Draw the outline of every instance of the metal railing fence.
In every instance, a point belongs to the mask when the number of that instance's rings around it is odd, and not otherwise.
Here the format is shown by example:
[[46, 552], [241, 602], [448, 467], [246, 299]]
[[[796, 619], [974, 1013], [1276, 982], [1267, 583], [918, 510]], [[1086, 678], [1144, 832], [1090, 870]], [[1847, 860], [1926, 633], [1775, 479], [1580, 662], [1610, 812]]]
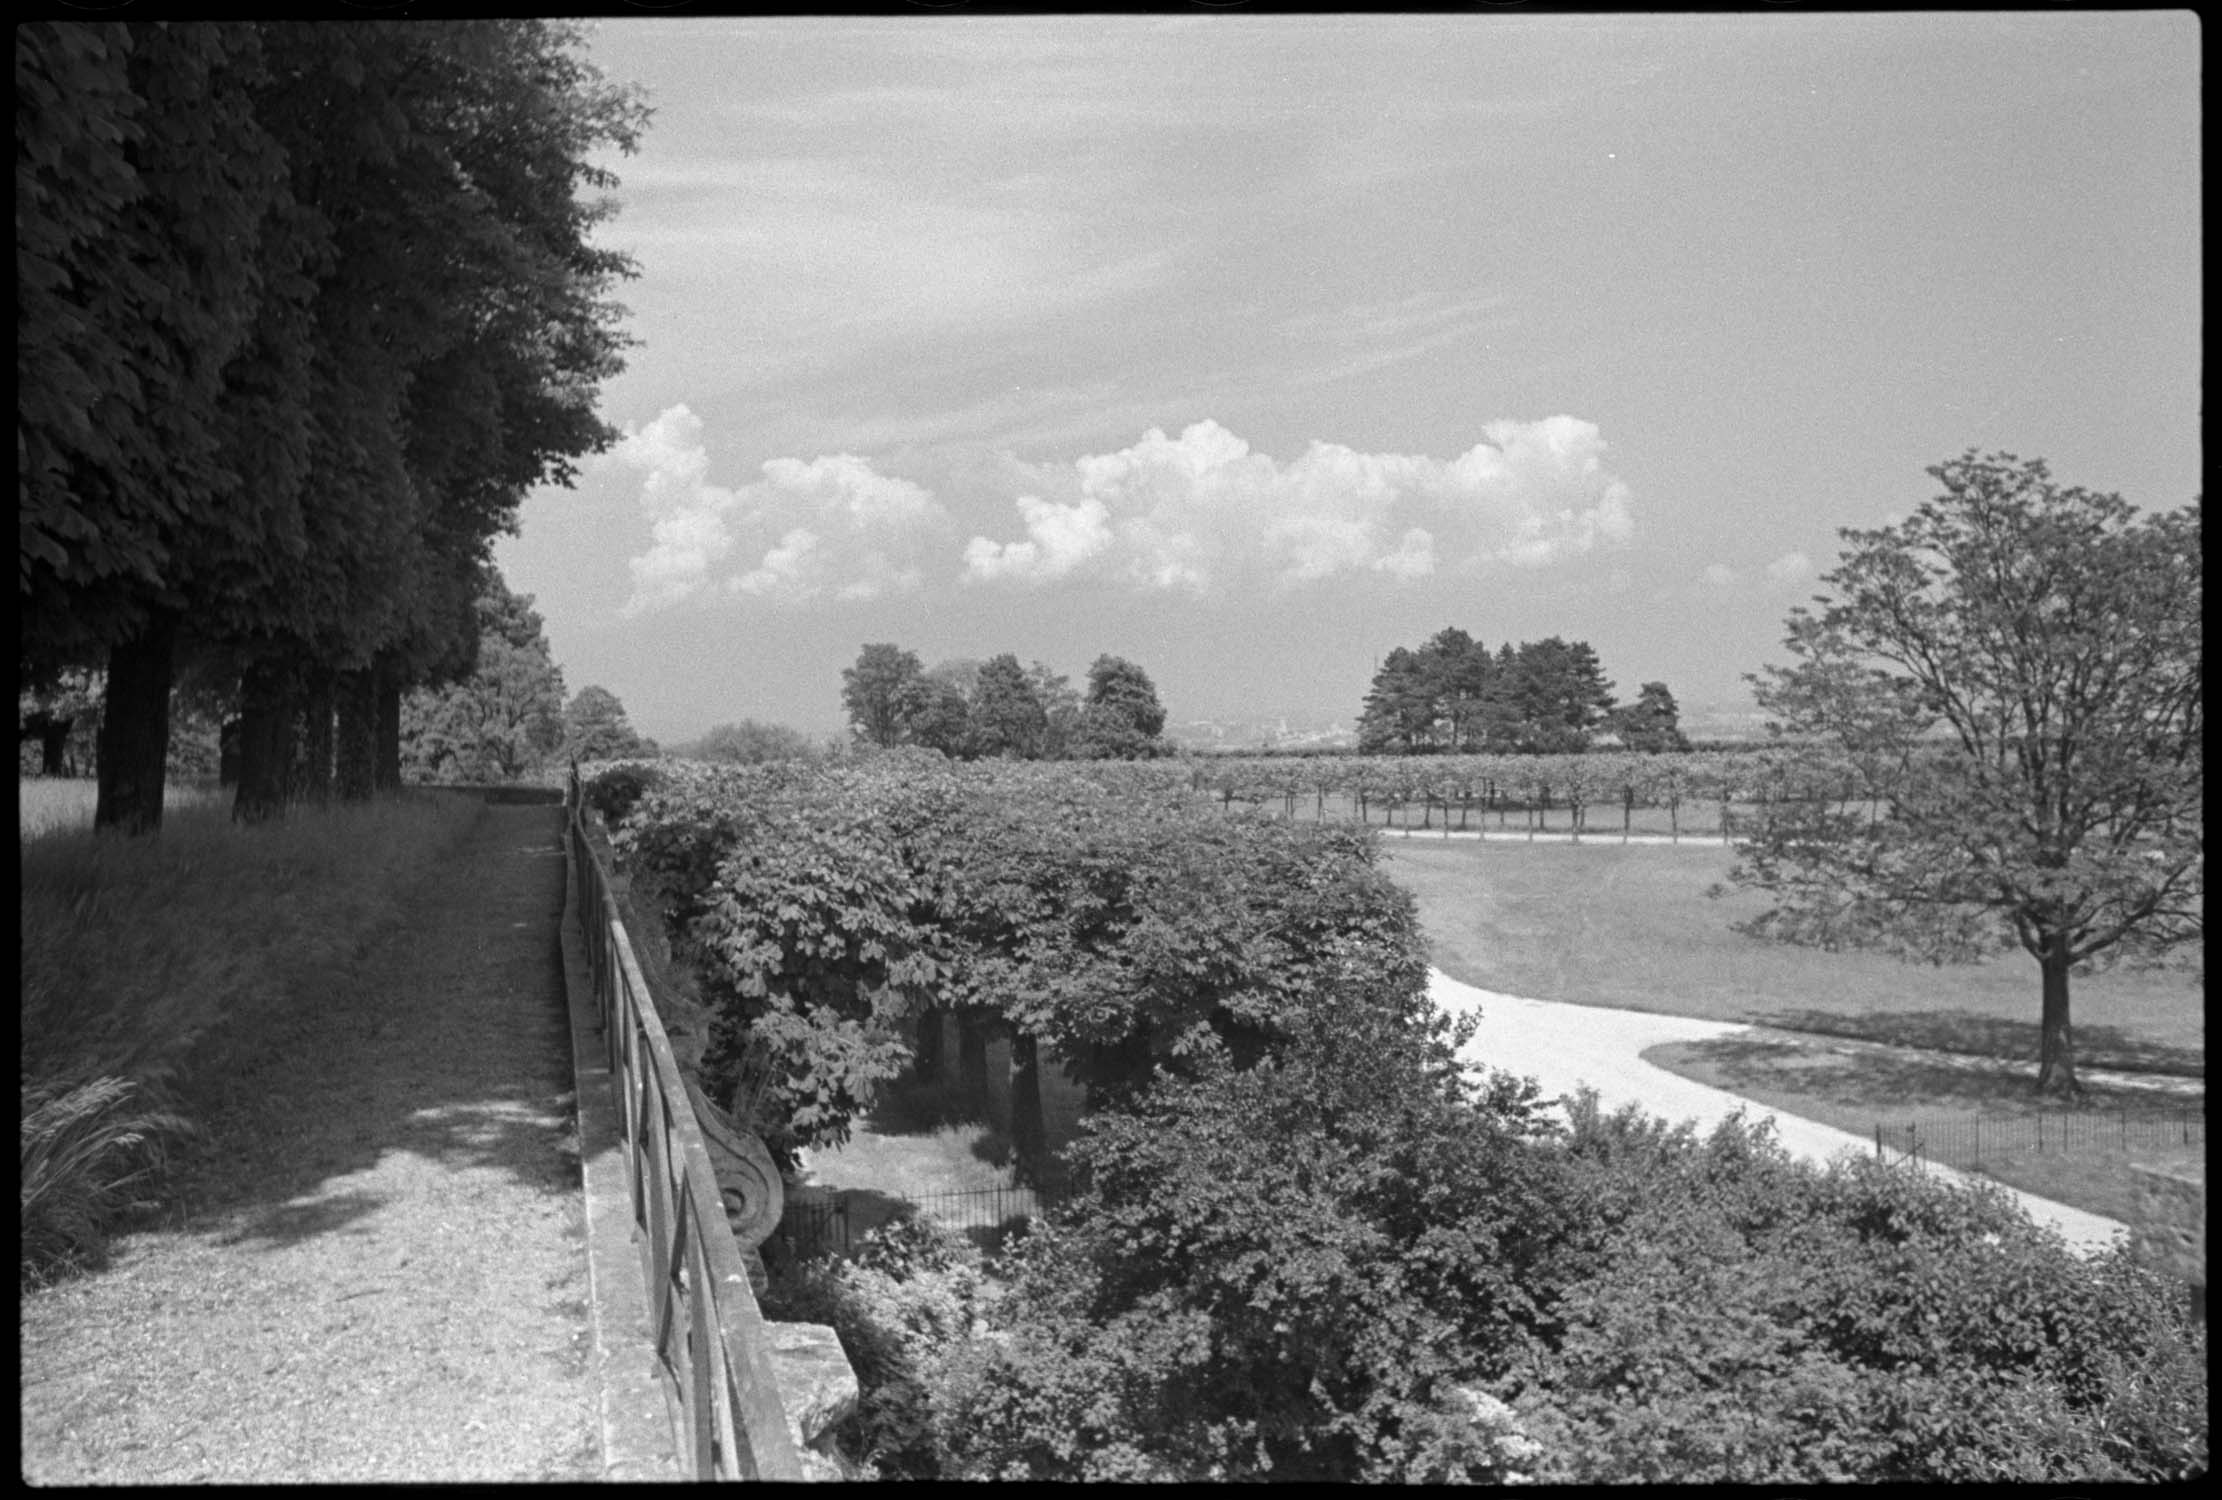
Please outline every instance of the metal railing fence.
[[2204, 1146], [2204, 1106], [2174, 1110], [2077, 1110], [2043, 1111], [2023, 1116], [1969, 1116], [1874, 1125], [1877, 1158], [1889, 1161], [1915, 1161], [1981, 1171], [1986, 1151], [1994, 1162], [2010, 1154], [2081, 1154], [2111, 1148]]
[[728, 1227], [711, 1158], [617, 904], [609, 876], [590, 840], [575, 766], [564, 793], [568, 834], [593, 985], [619, 1103], [634, 1217], [653, 1310], [655, 1343], [672, 1403], [681, 1467], [692, 1479], [800, 1479], [803, 1473], [772, 1365], [768, 1340], [740, 1251]]
[[[904, 1202], [921, 1217], [930, 1218], [990, 1249], [998, 1248], [1011, 1235], [1024, 1229], [1033, 1219], [1047, 1214], [1067, 1196], [1067, 1189], [1033, 1186], [1014, 1186], [925, 1195]], [[893, 1218], [901, 1208], [865, 1207], [847, 1190], [804, 1190], [788, 1195], [778, 1232], [790, 1254], [800, 1258], [851, 1254], [870, 1229]]]

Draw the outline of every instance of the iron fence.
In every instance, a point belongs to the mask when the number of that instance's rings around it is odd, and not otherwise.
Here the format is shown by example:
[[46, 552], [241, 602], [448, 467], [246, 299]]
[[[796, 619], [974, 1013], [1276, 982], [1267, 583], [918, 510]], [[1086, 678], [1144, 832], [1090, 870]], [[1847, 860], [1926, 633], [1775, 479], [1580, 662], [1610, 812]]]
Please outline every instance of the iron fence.
[[1907, 1161], [1981, 1170], [1987, 1153], [1992, 1161], [2019, 1154], [2086, 1154], [2107, 1149], [2204, 1146], [2204, 1106], [2174, 1110], [2062, 1110], [2015, 1116], [1970, 1116], [1887, 1124], [1878, 1122], [1873, 1129], [1877, 1158], [1887, 1161]]
[[849, 1256], [870, 1231], [909, 1212], [935, 1221], [992, 1252], [1064, 1201], [1070, 1190], [1051, 1186], [1010, 1186], [921, 1196], [915, 1200], [886, 1198], [880, 1194], [845, 1190], [804, 1189], [787, 1194], [778, 1233], [790, 1255], [804, 1259], [827, 1255]]
[[649, 989], [637, 962], [605, 868], [590, 843], [575, 765], [567, 784], [568, 839], [593, 987], [607, 1043], [632, 1193], [632, 1209], [654, 1317], [654, 1340], [672, 1405], [682, 1470], [696, 1479], [800, 1479], [803, 1474], [771, 1362], [769, 1343], [738, 1246], [730, 1232], [711, 1158]]

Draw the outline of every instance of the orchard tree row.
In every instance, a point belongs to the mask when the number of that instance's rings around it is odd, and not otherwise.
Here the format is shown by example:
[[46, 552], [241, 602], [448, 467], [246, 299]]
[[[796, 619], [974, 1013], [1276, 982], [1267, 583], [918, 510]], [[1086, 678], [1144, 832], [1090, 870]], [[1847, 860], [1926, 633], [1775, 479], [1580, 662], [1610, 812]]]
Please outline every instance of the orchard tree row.
[[102, 669], [97, 826], [143, 833], [159, 826], [173, 691], [184, 677], [213, 684], [241, 719], [237, 813], [251, 821], [275, 815], [293, 794], [359, 798], [399, 779], [403, 690], [471, 675], [492, 545], [534, 485], [570, 482], [576, 460], [612, 440], [593, 403], [625, 343], [609, 293], [631, 263], [589, 242], [613, 176], [590, 160], [604, 146], [631, 150], [646, 110], [581, 59], [578, 28], [557, 22], [371, 19], [340, 25], [283, 22], [27, 24], [16, 31], [20, 616], [19, 691], [37, 696]]
[[1643, 683], [1635, 703], [1618, 708], [1593, 647], [1554, 636], [1538, 642], [1504, 643], [1494, 653], [1462, 629], [1446, 627], [1417, 648], [1395, 647], [1374, 676], [1359, 722], [1360, 750], [1369, 754], [1420, 754], [1481, 752], [1562, 753], [1585, 749], [1600, 733], [1613, 733], [1625, 747], [1643, 752], [1688, 749], [1678, 725], [1678, 706], [1664, 682]]
[[1458, 809], [1461, 823], [1474, 811], [1565, 808], [1582, 829], [1594, 809], [1665, 808], [1679, 832], [1681, 810], [1689, 804], [1757, 804], [1765, 817], [1792, 803], [1823, 803], [1872, 818], [1884, 816], [1892, 806], [1884, 790], [1863, 775], [1856, 759], [1824, 744], [1778, 741], [1741, 750], [1653, 754], [1604, 751], [1550, 754], [1471, 754], [1426, 756], [1202, 757], [1190, 762], [1189, 784], [1226, 804], [1277, 805], [1293, 817], [1300, 799], [1311, 799], [1318, 815], [1327, 797], [1339, 797], [1360, 814], [1421, 806], [1431, 821], [1435, 809]]
[[915, 745], [961, 759], [1145, 759], [1170, 753], [1161, 735], [1166, 715], [1149, 675], [1137, 664], [1105, 653], [1089, 669], [1085, 695], [1039, 660], [1022, 669], [1015, 655], [1004, 652], [984, 662], [950, 661], [926, 669], [917, 654], [892, 643], [866, 644], [855, 664], [843, 671], [843, 701], [856, 743], [884, 748]]

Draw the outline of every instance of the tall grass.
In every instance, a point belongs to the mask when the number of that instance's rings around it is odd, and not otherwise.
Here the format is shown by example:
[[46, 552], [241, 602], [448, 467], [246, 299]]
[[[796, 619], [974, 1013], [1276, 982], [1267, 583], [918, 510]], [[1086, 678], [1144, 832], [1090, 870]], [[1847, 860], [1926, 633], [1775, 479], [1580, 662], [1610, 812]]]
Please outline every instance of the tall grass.
[[114, 1222], [161, 1166], [166, 1150], [192, 1138], [235, 1063], [253, 1052], [258, 1032], [285, 1008], [329, 992], [320, 979], [346, 967], [400, 911], [403, 894], [485, 811], [475, 798], [417, 795], [367, 806], [294, 809], [283, 824], [236, 828], [220, 800], [174, 808], [156, 836], [129, 840], [66, 824], [20, 838], [22, 906], [21, 1050], [22, 1276], [32, 1282], [99, 1260]]
[[[97, 782], [90, 778], [20, 777], [19, 782], [19, 836], [29, 838], [56, 831], [91, 828], [97, 800]], [[214, 783], [172, 782], [165, 787], [165, 814], [188, 808], [226, 803], [231, 794]]]

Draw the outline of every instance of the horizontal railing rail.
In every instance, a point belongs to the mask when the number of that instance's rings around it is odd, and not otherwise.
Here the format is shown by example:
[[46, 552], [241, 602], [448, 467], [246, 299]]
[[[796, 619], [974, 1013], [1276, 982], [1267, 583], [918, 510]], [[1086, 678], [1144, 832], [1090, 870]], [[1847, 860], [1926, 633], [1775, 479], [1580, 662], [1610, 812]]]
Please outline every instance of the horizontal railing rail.
[[574, 766], [565, 790], [568, 837], [581, 884], [579, 905], [596, 1000], [610, 1054], [639, 1243], [650, 1296], [655, 1344], [671, 1400], [681, 1468], [691, 1478], [800, 1480], [804, 1476], [771, 1361], [770, 1347], [741, 1253], [728, 1227], [710, 1154], [648, 986], [632, 949], [609, 875], [587, 834], [586, 812]]

